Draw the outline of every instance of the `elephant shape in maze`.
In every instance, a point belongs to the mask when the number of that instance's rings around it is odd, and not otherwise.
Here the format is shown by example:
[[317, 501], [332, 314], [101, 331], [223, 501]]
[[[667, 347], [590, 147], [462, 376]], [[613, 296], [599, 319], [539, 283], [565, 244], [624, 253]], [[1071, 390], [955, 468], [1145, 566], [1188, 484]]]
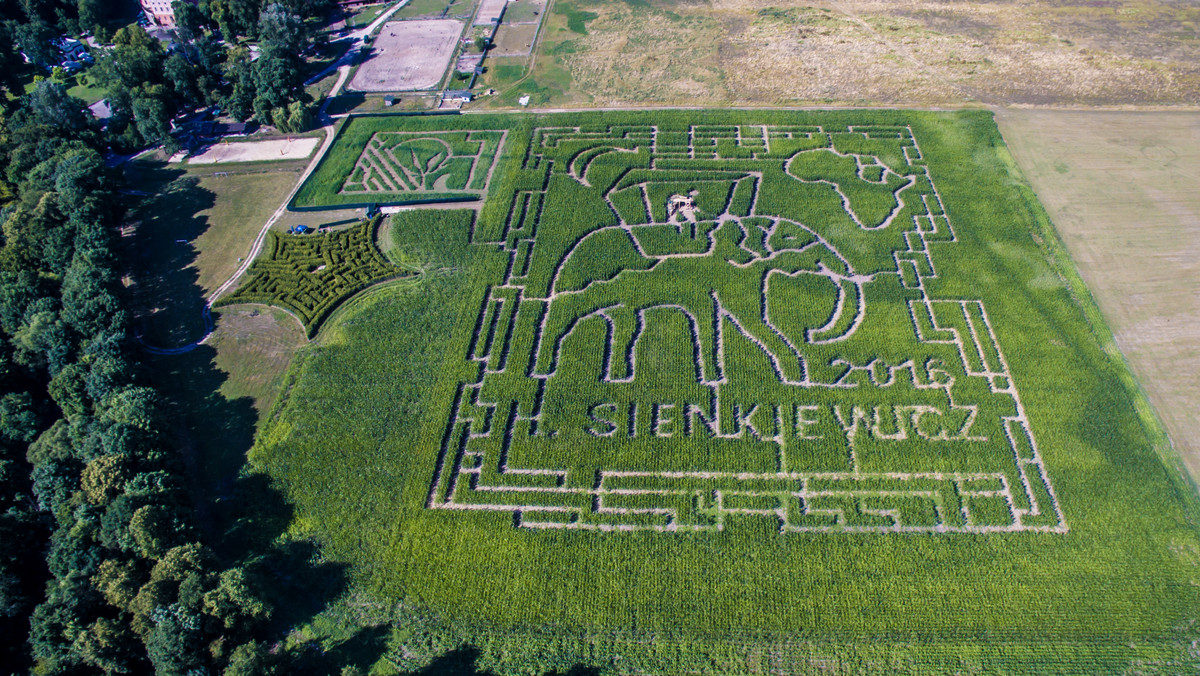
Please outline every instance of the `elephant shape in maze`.
[[[850, 337], [862, 324], [867, 311], [863, 287], [879, 272], [860, 273], [850, 259], [814, 228], [782, 217], [723, 213], [710, 221], [698, 219], [694, 191], [687, 195], [673, 194], [667, 199], [667, 222], [629, 223], [619, 217], [619, 224], [590, 231], [565, 252], [555, 270], [539, 335], [533, 375], [548, 378], [556, 372], [564, 340], [586, 319], [599, 316], [608, 324], [606, 382], [629, 382], [635, 377], [636, 346], [645, 326], [645, 312], [655, 308], [671, 308], [685, 314], [693, 337], [698, 381], [711, 386], [727, 382], [724, 366], [725, 331], [731, 327], [765, 352], [782, 384], [812, 386], [802, 346], [840, 342]], [[828, 185], [826, 204], [839, 212], [847, 227], [866, 237], [889, 226], [905, 206], [900, 193], [914, 183], [913, 177], [899, 175], [883, 165], [866, 162], [860, 157], [823, 149], [798, 153], [785, 164], [786, 173], [797, 182]], [[830, 311], [821, 324], [803, 327], [801, 334], [784, 330], [772, 319], [770, 284], [780, 277], [818, 277]], [[619, 268], [599, 275], [587, 267], [597, 259], [621, 260]], [[875, 209], [870, 216], [862, 198], [866, 186]], [[652, 178], [639, 187], [649, 199]], [[620, 213], [609, 192], [606, 197], [615, 214]], [[760, 176], [743, 176], [742, 180], [760, 180]]]
[[694, 337], [700, 381], [711, 386], [723, 382], [723, 333], [728, 323], [767, 353], [781, 382], [798, 385], [810, 384], [801, 348], [771, 321], [768, 304], [769, 289], [773, 276], [813, 275], [825, 279], [838, 298], [826, 324], [806, 329], [805, 341], [812, 344], [836, 342], [851, 336], [865, 316], [862, 285], [872, 280], [874, 275], [858, 275], [842, 255], [812, 230], [788, 219], [758, 217], [739, 218], [724, 214], [704, 236], [708, 242], [703, 252], [652, 254], [638, 242], [638, 226], [616, 226], [593, 231], [567, 253], [562, 269], [569, 269], [575, 252], [588, 246], [592, 237], [599, 239], [609, 231], [637, 257], [640, 269], [624, 269], [610, 279], [595, 280], [576, 290], [561, 290], [556, 276], [542, 330], [534, 374], [549, 376], [555, 371], [560, 345], [581, 320], [601, 315], [609, 325], [610, 354], [620, 358], [611, 358], [605, 380], [624, 383], [635, 378], [634, 349], [643, 329], [645, 311], [656, 308], [676, 308], [686, 314]]
[[940, 279], [931, 245], [960, 242], [911, 130], [764, 127], [739, 129], [559, 128], [536, 132], [505, 217], [476, 230], [478, 244], [503, 252], [487, 282], [465, 356], [472, 363], [455, 395], [426, 504], [433, 509], [510, 512], [517, 527], [659, 532], [723, 530], [728, 515], [773, 517], [782, 532], [1068, 532], [1024, 409], [982, 300], [958, 298], [961, 287]]

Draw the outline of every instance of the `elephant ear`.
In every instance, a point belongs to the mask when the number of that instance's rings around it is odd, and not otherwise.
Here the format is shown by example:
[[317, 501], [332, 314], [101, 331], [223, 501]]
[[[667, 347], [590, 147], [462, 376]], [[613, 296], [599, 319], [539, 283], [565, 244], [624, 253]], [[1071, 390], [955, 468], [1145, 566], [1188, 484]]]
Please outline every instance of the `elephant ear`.
[[642, 256], [625, 230], [618, 228], [609, 228], [591, 233], [578, 242], [570, 252], [556, 274], [552, 289], [558, 293], [578, 291], [595, 282], [604, 282], [614, 279], [624, 271], [644, 270], [653, 267], [654, 261]]

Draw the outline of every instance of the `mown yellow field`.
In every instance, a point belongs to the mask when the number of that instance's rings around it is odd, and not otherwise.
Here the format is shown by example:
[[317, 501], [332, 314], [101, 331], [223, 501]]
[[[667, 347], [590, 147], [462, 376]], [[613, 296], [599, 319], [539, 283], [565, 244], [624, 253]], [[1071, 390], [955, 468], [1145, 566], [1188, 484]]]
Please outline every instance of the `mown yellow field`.
[[[815, 0], [810, 3], [782, 3], [777, 0], [640, 0], [634, 1], [560, 0], [553, 5], [535, 62], [530, 83], [564, 89], [547, 104], [804, 104], [808, 103], [893, 105], [1022, 104], [1118, 104], [1163, 105], [1200, 103], [1200, 6], [1162, 0], [1113, 0], [1105, 2], [913, 0]], [[562, 88], [563, 72], [569, 74], [570, 86]]]
[[1110, 327], [1193, 476], [1200, 480], [1200, 416], [1196, 415], [1200, 394], [1200, 116], [1190, 113], [1116, 112], [1069, 112], [1034, 110], [1005, 110], [996, 115], [1008, 145], [1045, 206], [1098, 303]]

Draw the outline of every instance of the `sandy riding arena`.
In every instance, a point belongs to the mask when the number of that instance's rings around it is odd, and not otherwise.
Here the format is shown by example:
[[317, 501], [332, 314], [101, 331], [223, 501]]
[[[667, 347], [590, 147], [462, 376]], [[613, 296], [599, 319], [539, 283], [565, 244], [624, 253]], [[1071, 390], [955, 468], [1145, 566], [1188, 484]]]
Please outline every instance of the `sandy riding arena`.
[[253, 142], [219, 143], [207, 147], [201, 152], [187, 160], [187, 164], [214, 164], [223, 163], [303, 159], [310, 156], [321, 139], [314, 137], [303, 137], [292, 139], [279, 139]]
[[449, 64], [463, 27], [460, 21], [441, 19], [391, 22], [384, 25], [375, 42], [372, 55], [358, 70], [348, 87], [354, 90], [372, 92], [416, 90], [433, 88], [438, 85]]

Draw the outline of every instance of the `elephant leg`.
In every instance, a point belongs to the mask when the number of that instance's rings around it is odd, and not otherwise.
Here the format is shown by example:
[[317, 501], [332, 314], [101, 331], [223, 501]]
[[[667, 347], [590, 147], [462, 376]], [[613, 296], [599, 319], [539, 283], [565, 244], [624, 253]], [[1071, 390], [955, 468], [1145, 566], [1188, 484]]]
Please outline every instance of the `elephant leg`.
[[724, 321], [732, 322], [739, 331], [756, 343], [767, 355], [772, 362], [783, 383], [801, 383], [806, 381], [806, 370], [803, 358], [791, 344], [777, 331], [766, 322], [764, 314], [764, 295], [759, 294], [738, 294], [734, 296], [735, 302], [728, 306], [722, 305], [720, 309]]
[[585, 291], [581, 293], [567, 294], [560, 294], [549, 301], [541, 326], [537, 352], [533, 373], [537, 375], [552, 375], [557, 368], [558, 355], [563, 339], [572, 331], [579, 320], [599, 309], [592, 306], [597, 300], [594, 295]]
[[608, 347], [605, 379], [611, 382], [629, 381], [634, 377], [633, 356], [634, 343], [641, 330], [638, 312], [624, 305], [620, 305], [603, 309], [602, 314], [609, 319], [609, 343]]
[[824, 326], [812, 329], [808, 332], [807, 339], [810, 344], [823, 344], [839, 342], [849, 337], [863, 321], [865, 313], [865, 304], [862, 285], [853, 279], [843, 277], [833, 278], [838, 287], [839, 298], [836, 309], [828, 323]]
[[721, 346], [719, 341], [718, 306], [715, 297], [697, 296], [684, 304], [676, 306], [687, 314], [695, 342], [695, 349], [697, 360], [697, 375], [704, 384], [718, 382], [724, 380], [724, 370], [721, 361]]

